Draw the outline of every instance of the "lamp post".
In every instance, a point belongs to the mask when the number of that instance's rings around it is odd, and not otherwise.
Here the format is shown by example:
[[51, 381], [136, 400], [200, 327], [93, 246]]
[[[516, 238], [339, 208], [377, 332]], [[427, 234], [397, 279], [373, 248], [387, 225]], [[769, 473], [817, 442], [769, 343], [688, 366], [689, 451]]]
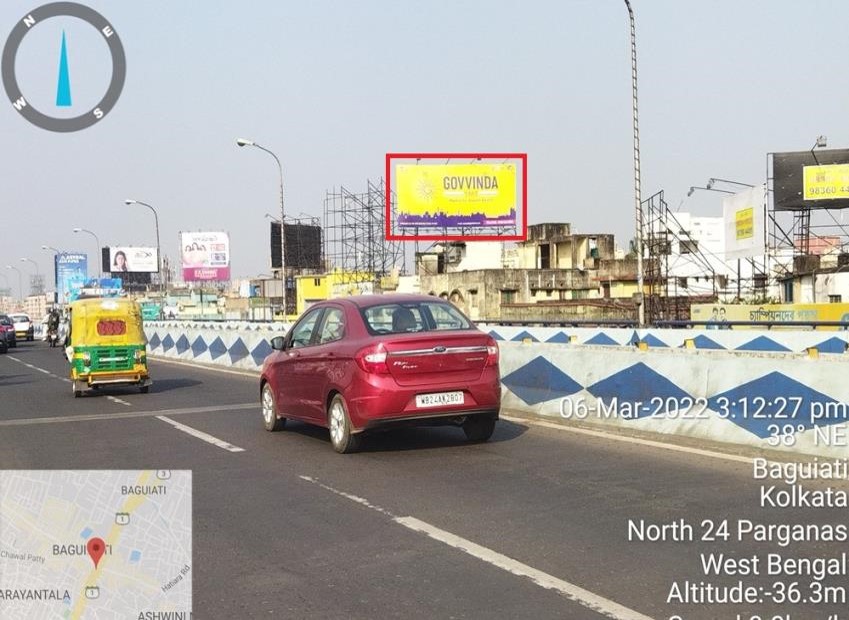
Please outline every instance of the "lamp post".
[[125, 199], [125, 204], [129, 206], [130, 205], [136, 204], [144, 206], [148, 208], [153, 212], [155, 220], [156, 239], [157, 245], [157, 267], [160, 284], [160, 291], [162, 294], [165, 290], [164, 283], [164, 277], [162, 271], [162, 264], [159, 227], [158, 218], [158, 214], [155, 208], [149, 204], [141, 201], [130, 199]]
[[97, 252], [95, 256], [97, 261], [98, 267], [98, 277], [101, 278], [102, 276], [102, 257], [98, 256], [101, 252], [101, 246], [98, 238], [96, 234], [89, 230], [77, 227], [73, 229], [73, 233], [78, 233], [83, 232], [89, 234], [94, 237], [97, 245]]
[[267, 153], [272, 156], [278, 165], [280, 181], [280, 203], [281, 215], [280, 219], [281, 225], [281, 269], [283, 277], [283, 299], [284, 319], [288, 315], [287, 292], [287, 280], [285, 254], [285, 212], [283, 186], [283, 174], [282, 165], [278, 157], [275, 153], [251, 140], [243, 138], [237, 138], [236, 143], [239, 147], [250, 146], [257, 148]]
[[18, 273], [19, 285], [19, 295], [22, 304], [23, 300], [22, 277], [22, 271], [17, 268], [11, 265], [7, 265], [6, 268], [12, 270], [16, 271]]
[[47, 251], [52, 251], [54, 254], [54, 262], [53, 260], [54, 268], [54, 303], [58, 303], [58, 267], [56, 259], [57, 256], [63, 253], [62, 251], [47, 245], [42, 245], [41, 248]]
[[28, 262], [32, 263], [35, 267], [35, 279], [30, 281], [30, 293], [39, 295], [44, 292], [43, 282], [41, 280], [39, 268], [38, 263], [32, 259], [25, 257], [20, 258], [20, 262]]
[[632, 84], [633, 132], [634, 174], [635, 214], [636, 226], [637, 275], [638, 293], [638, 327], [644, 327], [645, 323], [644, 292], [643, 244], [643, 219], [641, 195], [641, 173], [640, 158], [638, 112], [637, 63], [635, 26], [634, 13], [629, 0], [624, 0], [629, 14], [631, 46]]

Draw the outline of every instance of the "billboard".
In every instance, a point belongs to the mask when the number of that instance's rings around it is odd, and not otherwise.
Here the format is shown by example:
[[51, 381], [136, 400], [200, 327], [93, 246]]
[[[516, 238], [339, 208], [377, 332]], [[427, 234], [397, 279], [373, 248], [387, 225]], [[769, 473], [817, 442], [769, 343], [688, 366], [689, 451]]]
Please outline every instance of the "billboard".
[[474, 163], [470, 164], [440, 164], [432, 165], [396, 164], [395, 175], [397, 202], [397, 226], [402, 227], [431, 226], [446, 227], [491, 226], [515, 226], [517, 219], [517, 166], [511, 163], [501, 164]]
[[158, 273], [158, 256], [156, 248], [144, 247], [115, 246], [107, 248], [108, 256], [104, 253], [105, 264], [103, 271], [115, 274], [126, 273]]
[[849, 208], [849, 148], [811, 151], [773, 153], [773, 164], [774, 207], [776, 211], [822, 208], [829, 209]]
[[71, 299], [71, 294], [73, 290], [79, 290], [87, 279], [87, 255], [83, 253], [67, 252], [57, 254], [54, 258], [54, 262], [56, 281], [57, 301], [60, 303], [68, 303]]
[[[285, 246], [286, 268], [301, 269], [322, 269], [322, 230], [320, 226], [297, 223], [293, 224], [287, 223], [285, 227]], [[271, 258], [271, 268], [276, 269], [281, 268], [281, 226], [279, 222], [271, 222], [270, 240]]]
[[100, 297], [117, 297], [123, 295], [123, 286], [121, 278], [94, 278], [74, 282], [69, 293], [69, 301], [74, 301], [81, 298]]
[[183, 278], [185, 282], [226, 281], [230, 279], [230, 252], [229, 235], [225, 232], [180, 232], [180, 244]]
[[766, 222], [764, 214], [765, 209], [766, 185], [761, 185], [724, 198], [723, 203], [723, 213], [725, 233], [725, 259], [747, 258], [765, 255]]

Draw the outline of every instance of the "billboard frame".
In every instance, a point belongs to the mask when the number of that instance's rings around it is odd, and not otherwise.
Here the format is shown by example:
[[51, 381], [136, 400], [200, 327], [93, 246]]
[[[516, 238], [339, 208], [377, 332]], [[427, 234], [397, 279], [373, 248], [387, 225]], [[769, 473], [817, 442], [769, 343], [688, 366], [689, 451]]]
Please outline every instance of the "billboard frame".
[[[385, 240], [390, 241], [414, 241], [419, 240], [430, 241], [525, 241], [527, 237], [527, 153], [469, 153], [465, 152], [453, 153], [398, 153], [386, 153], [385, 160]], [[522, 185], [520, 193], [522, 202], [521, 211], [521, 217], [522, 221], [521, 234], [509, 235], [498, 235], [490, 234], [478, 235], [444, 234], [401, 235], [392, 233], [392, 216], [391, 209], [392, 201], [391, 178], [392, 159], [418, 160], [425, 159], [515, 159], [521, 162]]]

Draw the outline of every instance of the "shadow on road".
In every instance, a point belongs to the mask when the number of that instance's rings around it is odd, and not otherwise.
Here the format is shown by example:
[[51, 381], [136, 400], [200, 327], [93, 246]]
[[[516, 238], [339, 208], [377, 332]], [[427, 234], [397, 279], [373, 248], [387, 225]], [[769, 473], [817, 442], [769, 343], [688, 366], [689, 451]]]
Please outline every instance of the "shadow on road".
[[156, 379], [154, 376], [154, 382], [150, 389], [151, 393], [167, 392], [174, 390], [196, 386], [201, 384], [203, 382], [198, 380], [185, 378], [163, 379]]
[[[418, 427], [413, 426], [399, 428], [370, 431], [365, 434], [359, 452], [365, 453], [374, 452], [396, 452], [442, 448], [448, 448], [475, 444], [467, 440], [464, 433], [460, 427], [446, 426], [424, 426]], [[296, 421], [289, 420], [283, 433], [292, 433], [318, 440], [327, 445], [327, 449], [331, 450], [328, 429]], [[495, 444], [516, 439], [528, 431], [528, 426], [504, 420], [500, 420], [497, 424], [492, 438], [486, 443]]]
[[34, 377], [32, 375], [20, 374], [14, 374], [12, 375], [0, 375], [0, 385], [4, 386], [29, 384], [33, 382]]

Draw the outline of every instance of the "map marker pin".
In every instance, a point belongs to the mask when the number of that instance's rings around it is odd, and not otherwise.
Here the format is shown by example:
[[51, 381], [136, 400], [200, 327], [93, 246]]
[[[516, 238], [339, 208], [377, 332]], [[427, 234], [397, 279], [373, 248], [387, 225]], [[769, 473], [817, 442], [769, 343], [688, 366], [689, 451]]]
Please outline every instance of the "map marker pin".
[[87, 550], [96, 568], [105, 551], [105, 544], [103, 540], [95, 537], [90, 539], [87, 543]]

